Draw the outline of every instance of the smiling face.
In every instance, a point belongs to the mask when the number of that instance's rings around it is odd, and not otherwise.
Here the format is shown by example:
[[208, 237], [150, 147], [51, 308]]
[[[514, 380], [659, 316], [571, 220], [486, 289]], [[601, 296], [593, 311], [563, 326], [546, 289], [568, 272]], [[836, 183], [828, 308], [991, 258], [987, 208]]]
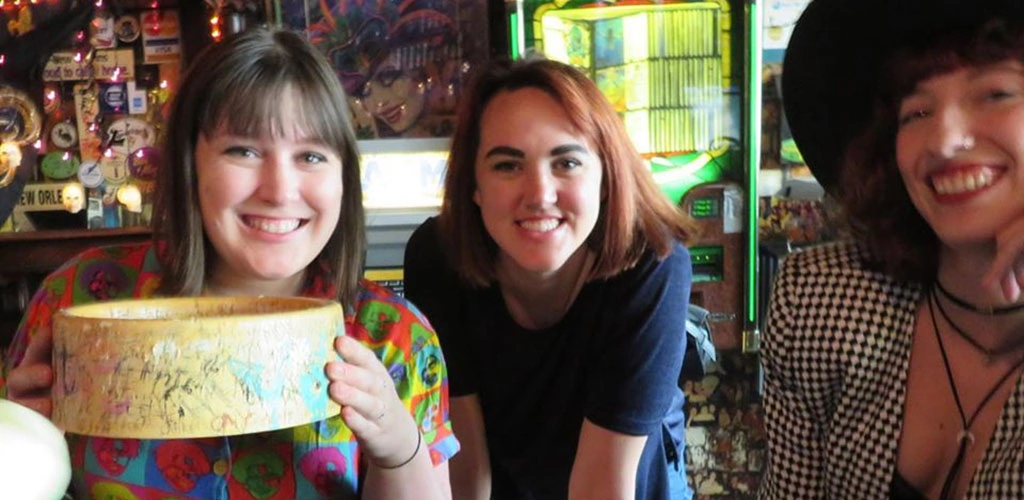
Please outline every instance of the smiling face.
[[396, 52], [392, 52], [388, 59], [379, 65], [360, 90], [359, 95], [366, 110], [379, 120], [383, 122], [395, 132], [400, 134], [410, 129], [420, 118], [425, 108], [425, 85], [413, 79], [407, 70], [401, 67]]
[[900, 103], [899, 128], [896, 139], [897, 162], [903, 179], [915, 207], [947, 245], [990, 242], [996, 232], [1024, 213], [1024, 119], [1024, 64], [1010, 60], [993, 65], [961, 68], [920, 82], [914, 91]]
[[[343, 188], [340, 156], [334, 149], [309, 135], [294, 122], [284, 124], [282, 137], [243, 137], [229, 134], [222, 128], [210, 136], [199, 135], [195, 155], [199, 204], [206, 235], [216, 251], [211, 269], [211, 280], [220, 289], [248, 290], [252, 293], [274, 291], [280, 294], [295, 294], [301, 285], [304, 269], [317, 258], [339, 223]], [[294, 109], [286, 102], [283, 109]]]
[[557, 272], [576, 251], [581, 248], [595, 227], [600, 212], [602, 165], [594, 147], [582, 138], [559, 103], [543, 90], [528, 88], [499, 92], [486, 106], [481, 118], [480, 142], [476, 157], [474, 202], [479, 206], [484, 226], [499, 247], [498, 268], [542, 275]]

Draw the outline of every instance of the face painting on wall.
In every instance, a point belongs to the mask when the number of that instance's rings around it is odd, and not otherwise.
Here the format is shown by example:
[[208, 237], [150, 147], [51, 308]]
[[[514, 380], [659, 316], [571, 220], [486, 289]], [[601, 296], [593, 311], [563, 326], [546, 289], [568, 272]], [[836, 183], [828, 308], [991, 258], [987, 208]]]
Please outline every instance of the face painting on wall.
[[454, 130], [454, 106], [463, 75], [464, 55], [458, 41], [459, 11], [451, 0], [430, 0], [366, 2], [355, 0], [331, 0], [319, 2], [319, 9], [299, 15], [302, 21], [285, 20], [306, 29], [312, 42], [327, 55], [348, 96], [355, 128], [360, 139], [396, 137], [446, 137]]

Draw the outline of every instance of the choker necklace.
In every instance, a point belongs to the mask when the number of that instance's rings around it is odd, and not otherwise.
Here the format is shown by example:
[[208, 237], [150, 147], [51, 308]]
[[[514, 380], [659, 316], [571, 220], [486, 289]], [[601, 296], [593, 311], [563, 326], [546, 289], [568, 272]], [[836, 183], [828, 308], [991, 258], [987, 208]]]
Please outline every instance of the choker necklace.
[[960, 307], [975, 313], [985, 315], [1003, 315], [1018, 312], [1024, 310], [1024, 303], [1020, 303], [1006, 306], [978, 306], [967, 301], [953, 294], [949, 291], [941, 284], [940, 280], [935, 279], [935, 287], [942, 295], [955, 304]]
[[[995, 360], [1006, 355], [1014, 352], [1024, 346], [1024, 336], [1000, 350], [986, 348], [970, 335], [951, 318], [941, 303], [933, 292], [932, 296], [935, 300], [935, 304], [944, 320], [950, 325], [956, 334], [977, 350], [984, 354], [984, 365], [989, 365]], [[936, 288], [941, 291], [941, 287], [936, 281]]]
[[939, 498], [945, 500], [950, 498], [952, 487], [960, 473], [968, 447], [973, 446], [975, 438], [970, 429], [975, 419], [1001, 386], [1016, 372], [1024, 365], [1024, 359], [1017, 362], [997, 381], [984, 397], [968, 419], [965, 413], [956, 386], [945, 348], [935, 318], [933, 303], [938, 304], [937, 296], [932, 292], [929, 296], [928, 307], [931, 320], [947, 377], [958, 412], [962, 426], [957, 438], [959, 442], [958, 451], [944, 482]]

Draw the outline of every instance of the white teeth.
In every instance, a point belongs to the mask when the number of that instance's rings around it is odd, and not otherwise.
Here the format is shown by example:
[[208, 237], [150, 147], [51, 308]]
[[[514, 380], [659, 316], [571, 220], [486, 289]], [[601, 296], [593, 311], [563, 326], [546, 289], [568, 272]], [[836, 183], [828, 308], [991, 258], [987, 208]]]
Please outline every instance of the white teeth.
[[994, 176], [987, 171], [978, 171], [973, 173], [969, 172], [961, 172], [945, 174], [940, 177], [933, 178], [933, 184], [936, 192], [943, 195], [956, 194], [979, 190], [992, 184], [994, 180]]
[[558, 227], [559, 223], [558, 219], [540, 219], [538, 220], [529, 220], [520, 222], [520, 226], [528, 230], [542, 232], [546, 232], [551, 231]]
[[261, 231], [276, 234], [283, 234], [293, 231], [299, 226], [300, 222], [298, 219], [273, 219], [251, 218], [246, 218], [246, 223], [251, 227]]

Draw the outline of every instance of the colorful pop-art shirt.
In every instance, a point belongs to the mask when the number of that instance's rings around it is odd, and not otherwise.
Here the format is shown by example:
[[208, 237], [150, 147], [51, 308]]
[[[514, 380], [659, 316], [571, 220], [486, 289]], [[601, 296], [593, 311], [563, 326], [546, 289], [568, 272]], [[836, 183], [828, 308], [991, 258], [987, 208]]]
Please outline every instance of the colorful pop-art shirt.
[[[271, 432], [219, 438], [159, 440], [113, 439], [68, 435], [74, 475], [73, 486], [77, 498], [160, 499], [198, 498], [207, 499], [356, 499], [365, 470], [355, 438], [339, 416], [315, 423]], [[417, 422], [436, 465], [454, 456], [459, 447], [449, 422], [447, 374], [437, 337], [425, 319], [411, 304], [381, 286], [363, 281], [353, 315], [346, 314], [346, 332], [374, 350], [389, 369], [400, 396]], [[72, 305], [114, 299], [153, 297], [162, 275], [152, 243], [96, 248], [79, 255], [46, 278], [33, 298], [2, 364], [10, 369], [20, 363], [29, 340], [42, 328], [49, 328], [55, 311]], [[334, 288], [321, 277], [313, 277], [304, 293], [308, 297], [334, 298]], [[5, 378], [0, 376], [0, 396], [6, 396]]]

